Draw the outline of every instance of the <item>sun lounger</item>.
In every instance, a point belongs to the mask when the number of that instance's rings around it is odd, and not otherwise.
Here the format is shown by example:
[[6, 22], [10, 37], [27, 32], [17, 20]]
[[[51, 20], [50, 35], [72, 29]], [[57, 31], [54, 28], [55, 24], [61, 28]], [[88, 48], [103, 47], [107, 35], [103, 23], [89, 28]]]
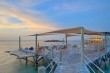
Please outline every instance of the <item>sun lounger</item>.
[[32, 48], [19, 49], [19, 50], [10, 51], [10, 55], [14, 55], [17, 56], [18, 59], [23, 58], [30, 57], [34, 57], [35, 55], [34, 50], [33, 52], [34, 48], [30, 47]]

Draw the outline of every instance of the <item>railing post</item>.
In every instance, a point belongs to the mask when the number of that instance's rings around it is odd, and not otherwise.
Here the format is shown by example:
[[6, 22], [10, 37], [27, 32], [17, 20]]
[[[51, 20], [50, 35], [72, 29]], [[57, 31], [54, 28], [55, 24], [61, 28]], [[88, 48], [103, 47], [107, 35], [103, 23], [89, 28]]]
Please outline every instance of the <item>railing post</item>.
[[83, 59], [84, 47], [84, 29], [85, 28], [81, 27], [81, 62], [83, 65]]

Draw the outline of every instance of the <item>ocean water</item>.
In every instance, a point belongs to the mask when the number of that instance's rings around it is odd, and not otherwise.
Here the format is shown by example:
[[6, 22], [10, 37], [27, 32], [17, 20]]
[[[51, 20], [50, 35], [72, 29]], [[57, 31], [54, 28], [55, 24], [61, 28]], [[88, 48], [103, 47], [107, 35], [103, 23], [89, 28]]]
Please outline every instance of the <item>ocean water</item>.
[[[9, 51], [18, 50], [19, 46], [19, 42], [17, 41], [1, 41], [0, 44], [0, 73], [37, 73], [38, 71], [38, 67], [41, 66], [47, 66], [47, 63], [45, 61], [41, 61], [38, 65], [37, 67], [33, 64], [35, 63], [28, 62], [28, 64], [26, 64], [25, 60], [19, 60], [15, 57], [17, 56], [10, 55], [9, 53], [5, 53], [5, 51]], [[31, 47], [35, 47], [35, 41], [22, 41], [21, 44], [22, 44], [22, 48]], [[57, 45], [61, 45], [65, 43], [59, 42], [61, 43], [56, 42], [58, 43], [53, 42], [55, 43], [49, 42], [51, 43], [40, 41], [39, 42], [39, 46], [50, 46], [54, 44]], [[31, 57], [30, 60], [32, 60]]]
[[[48, 64], [44, 61], [42, 61], [38, 64], [37, 68], [34, 64], [35, 63], [28, 62], [28, 64], [25, 64], [27, 63], [23, 60], [20, 60], [16, 59], [16, 57], [12, 55], [8, 54], [10, 53], [5, 53], [5, 51], [16, 50], [18, 49], [18, 42], [17, 41], [13, 41], [9, 42], [10, 41], [6, 42], [2, 42], [4, 41], [0, 42], [0, 73], [37, 73], [38, 71], [38, 67], [44, 65], [45, 66]], [[34, 48], [35, 43], [34, 45], [34, 41], [27, 41], [29, 42], [26, 41], [21, 43], [23, 44], [21, 45], [24, 45], [21, 47], [28, 47], [33, 46]], [[31, 61], [31, 58], [30, 59]]]

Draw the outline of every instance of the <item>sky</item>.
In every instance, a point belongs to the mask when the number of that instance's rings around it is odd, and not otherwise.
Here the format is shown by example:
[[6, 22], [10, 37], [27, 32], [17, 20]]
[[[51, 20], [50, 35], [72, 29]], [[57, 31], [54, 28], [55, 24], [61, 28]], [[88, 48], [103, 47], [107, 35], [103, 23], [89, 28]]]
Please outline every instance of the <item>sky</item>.
[[29, 34], [41, 33], [55, 30], [67, 28], [72, 28], [84, 26], [87, 30], [88, 29], [96, 31], [104, 31], [109, 32], [110, 30], [110, 0], [0, 0], [0, 40], [14, 40], [18, 38], [18, 36], [31, 35]]

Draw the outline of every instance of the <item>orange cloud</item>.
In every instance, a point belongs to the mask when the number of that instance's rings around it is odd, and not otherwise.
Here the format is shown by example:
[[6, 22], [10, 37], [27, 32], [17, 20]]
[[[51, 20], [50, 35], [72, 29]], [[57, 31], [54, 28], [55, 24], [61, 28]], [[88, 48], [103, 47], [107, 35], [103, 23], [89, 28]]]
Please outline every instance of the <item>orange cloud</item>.
[[[18, 32], [18, 31], [22, 33], [19, 33], [19, 35], [22, 34], [26, 35], [29, 34], [36, 33], [40, 33], [49, 31], [53, 30], [58, 29], [55, 25], [51, 25], [54, 23], [45, 22], [47, 23], [42, 22], [42, 20], [38, 18], [40, 17], [38, 16], [34, 17], [26, 13], [24, 13], [15, 8], [14, 7], [10, 9], [6, 6], [5, 8], [3, 7], [4, 8], [0, 8], [0, 14], [3, 15], [4, 15], [9, 17], [13, 17], [18, 19], [23, 22], [19, 24], [9, 22], [7, 19], [7, 17], [3, 17], [3, 16], [0, 18], [0, 21], [4, 23], [1, 23], [0, 25], [0, 29], [4, 30], [6, 31], [4, 31], [0, 32], [0, 34], [7, 33], [5, 34], [9, 34], [10, 33], [11, 36], [14, 32], [14, 34], [18, 34], [16, 32]], [[11, 29], [16, 30], [12, 32], [11, 34], [11, 32], [8, 32], [12, 30], [7, 30], [5, 29]]]

